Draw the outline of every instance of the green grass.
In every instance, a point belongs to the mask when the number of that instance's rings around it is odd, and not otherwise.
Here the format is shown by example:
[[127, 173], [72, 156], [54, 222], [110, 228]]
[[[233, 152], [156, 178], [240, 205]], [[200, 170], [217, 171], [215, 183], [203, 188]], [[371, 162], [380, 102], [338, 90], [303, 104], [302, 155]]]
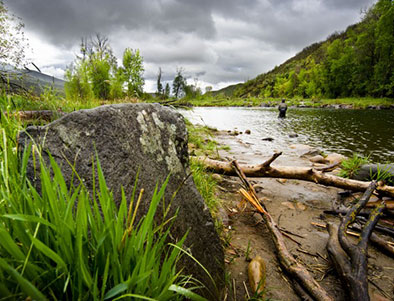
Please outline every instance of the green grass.
[[119, 207], [116, 207], [111, 193], [108, 189], [98, 159], [92, 174], [98, 174], [98, 188], [90, 195], [84, 186], [72, 187], [67, 186], [60, 169], [52, 158], [48, 168], [41, 160], [40, 166], [41, 194], [26, 179], [27, 162], [30, 154], [27, 148], [23, 154], [18, 154], [15, 138], [22, 125], [2, 114], [0, 134], [0, 300], [20, 299], [49, 300], [102, 300], [113, 299], [176, 300], [186, 298], [194, 300], [205, 300], [193, 292], [199, 285], [189, 276], [184, 276], [175, 268], [183, 250], [181, 249], [185, 236], [173, 246], [166, 243], [171, 227], [164, 227], [165, 223], [171, 223], [172, 217], [163, 216], [163, 224], [155, 225], [154, 218], [158, 206], [161, 202], [167, 183], [155, 190], [149, 210], [143, 219], [134, 223], [135, 214], [138, 209], [137, 193], [135, 189], [129, 203], [124, 192]]
[[3, 111], [18, 111], [22, 110], [26, 111], [33, 110], [46, 110], [66, 112], [70, 112], [82, 109], [88, 109], [107, 104], [131, 102], [129, 101], [135, 102], [137, 99], [126, 99], [109, 100], [87, 99], [83, 101], [70, 99], [55, 94], [53, 90], [48, 89], [38, 97], [33, 95], [6, 94], [5, 92], [0, 93], [0, 109]]
[[377, 167], [377, 172], [373, 173], [371, 169], [370, 174], [370, 178], [377, 181], [383, 181], [387, 184], [392, 185], [394, 185], [394, 177], [390, 171], [390, 167], [392, 167], [387, 164], [378, 164]]
[[[215, 218], [220, 202], [216, 195], [217, 184], [212, 174], [206, 171], [206, 169], [204, 165], [193, 157], [191, 157], [190, 166], [194, 181], [198, 190], [203, 198], [211, 213]], [[218, 157], [218, 150], [220, 147], [217, 142], [213, 138], [213, 133], [217, 130], [204, 126], [194, 126], [188, 121], [186, 121], [189, 137], [189, 147], [195, 156], [205, 156]]]
[[342, 160], [340, 173], [338, 175], [345, 178], [352, 178], [352, 176], [356, 175], [361, 166], [368, 163], [369, 159], [360, 155], [356, 153], [354, 153], [352, 157], [343, 161]]
[[190, 164], [190, 168], [193, 175], [193, 179], [195, 183], [198, 190], [203, 198], [211, 213], [215, 216], [219, 205], [220, 201], [215, 195], [217, 184], [213, 178], [211, 173], [206, 172], [205, 167], [201, 162], [197, 162], [196, 160], [192, 159]]

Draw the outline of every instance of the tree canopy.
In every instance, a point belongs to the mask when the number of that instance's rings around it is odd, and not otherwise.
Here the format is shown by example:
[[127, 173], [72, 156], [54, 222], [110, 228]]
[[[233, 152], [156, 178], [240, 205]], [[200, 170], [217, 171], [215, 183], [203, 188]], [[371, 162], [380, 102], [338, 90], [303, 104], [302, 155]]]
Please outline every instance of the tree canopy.
[[123, 54], [122, 66], [117, 66], [117, 61], [109, 44], [108, 38], [97, 34], [94, 38], [89, 40], [86, 38], [81, 39], [80, 53], [71, 65], [67, 68], [65, 76], [67, 80], [65, 87], [67, 97], [71, 98], [86, 99], [93, 97], [100, 99], [110, 99], [121, 98], [125, 96], [138, 97], [142, 96], [144, 83], [143, 74], [144, 70], [143, 63], [143, 59], [138, 49], [134, 50], [130, 48], [126, 48]]
[[270, 72], [260, 75], [254, 79], [246, 82], [235, 90], [234, 95], [244, 97], [251, 96], [274, 97], [300, 97], [304, 98], [325, 97], [333, 98], [355, 96], [394, 97], [394, 0], [379, 0], [376, 4], [366, 11], [361, 22], [355, 25], [349, 26], [345, 32], [332, 34], [326, 41], [313, 44]]
[[24, 34], [22, 30], [24, 26], [20, 19], [13, 15], [9, 13], [7, 8], [1, 0], [0, 3], [0, 64], [10, 64], [16, 67], [23, 62], [24, 56], [24, 44], [25, 40]]

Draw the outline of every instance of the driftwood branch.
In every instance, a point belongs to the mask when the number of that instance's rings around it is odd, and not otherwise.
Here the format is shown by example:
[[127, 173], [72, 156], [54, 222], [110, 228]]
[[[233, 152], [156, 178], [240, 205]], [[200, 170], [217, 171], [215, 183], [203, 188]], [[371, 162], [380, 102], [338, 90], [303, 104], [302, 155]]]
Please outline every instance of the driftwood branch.
[[21, 120], [38, 120], [51, 121], [61, 116], [66, 114], [66, 113], [58, 111], [44, 110], [39, 110], [37, 111], [17, 111], [8, 113], [8, 116], [13, 116]]
[[[274, 167], [270, 165], [275, 159], [281, 155], [281, 153], [275, 153], [270, 159], [263, 163], [258, 165], [243, 165], [239, 167], [247, 177], [265, 177], [278, 178], [295, 179], [309, 181], [328, 186], [332, 186], [348, 190], [359, 191], [364, 191], [369, 187], [370, 182], [361, 181], [344, 178], [328, 174], [310, 167], [280, 167], [278, 166]], [[204, 164], [210, 171], [223, 174], [236, 176], [237, 175], [230, 162], [219, 161], [201, 157], [197, 159]], [[376, 188], [376, 190], [379, 194], [394, 197], [394, 186], [381, 185]]]
[[[388, 242], [376, 234], [372, 232], [370, 239], [370, 240], [374, 245], [376, 247], [387, 255], [393, 257], [394, 259], [394, 243]], [[357, 224], [352, 224], [354, 225], [349, 226], [350, 229], [355, 230], [360, 232], [362, 231], [362, 227], [361, 226]], [[314, 226], [322, 228], [328, 229], [328, 225], [312, 222], [311, 224]], [[356, 237], [360, 237], [359, 233], [347, 230], [346, 234], [351, 235]]]
[[[240, 178], [245, 187], [248, 191], [241, 189], [241, 193], [255, 208], [262, 216], [270, 232], [277, 250], [279, 262], [282, 266], [297, 282], [302, 287], [302, 291], [306, 292], [316, 300], [333, 300], [328, 294], [317, 282], [310, 274], [291, 254], [287, 249], [280, 229], [266, 209], [261, 204], [253, 187], [247, 179], [243, 171], [237, 162], [233, 161], [231, 165]], [[266, 165], [268, 167], [275, 158], [271, 158]]]
[[347, 288], [347, 290], [352, 300], [366, 301], [369, 300], [368, 290], [367, 267], [367, 245], [373, 229], [384, 209], [385, 204], [383, 203], [372, 211], [368, 221], [365, 225], [360, 235], [360, 239], [356, 245], [352, 244], [346, 235], [348, 226], [355, 221], [357, 215], [368, 201], [377, 184], [375, 181], [372, 181], [362, 197], [349, 211], [338, 227], [332, 224], [328, 223], [328, 230], [330, 237], [327, 245], [327, 249], [330, 256], [340, 277], [342, 278]]
[[[380, 225], [376, 225], [374, 229], [375, 230], [387, 235], [394, 237], [394, 230], [391, 228]], [[355, 217], [360, 224], [364, 224], [368, 222], [368, 220], [366, 217], [370, 216], [371, 213], [363, 212], [359, 212]], [[348, 214], [349, 210], [324, 210], [323, 212], [327, 214], [335, 215], [339, 215], [340, 214], [344, 215]], [[383, 212], [381, 216], [384, 216]], [[387, 212], [387, 210], [384, 211]], [[355, 225], [351, 226], [354, 227], [354, 226]], [[381, 207], [381, 202], [380, 205]]]

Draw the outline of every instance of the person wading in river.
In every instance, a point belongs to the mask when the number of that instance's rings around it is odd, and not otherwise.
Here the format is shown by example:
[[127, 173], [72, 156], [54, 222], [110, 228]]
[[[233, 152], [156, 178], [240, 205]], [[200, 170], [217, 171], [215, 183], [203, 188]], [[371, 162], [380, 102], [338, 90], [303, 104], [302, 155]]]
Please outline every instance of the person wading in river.
[[282, 99], [282, 100], [278, 107], [279, 112], [279, 116], [277, 117], [281, 118], [285, 118], [286, 116], [287, 106], [285, 102], [285, 99]]

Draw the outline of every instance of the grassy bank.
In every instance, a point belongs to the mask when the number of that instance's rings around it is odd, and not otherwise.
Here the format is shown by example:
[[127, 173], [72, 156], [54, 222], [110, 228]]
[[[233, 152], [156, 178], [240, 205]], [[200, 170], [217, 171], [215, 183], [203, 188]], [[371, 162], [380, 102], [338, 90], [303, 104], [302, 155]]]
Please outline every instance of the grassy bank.
[[[327, 99], [309, 99], [293, 98], [291, 99], [287, 99], [287, 104], [291, 106], [306, 107], [321, 107], [340, 106], [346, 108], [365, 109], [369, 107], [381, 107], [394, 109], [394, 99], [384, 98], [349, 98]], [[277, 106], [281, 100], [281, 98], [259, 98], [255, 97], [245, 98], [225, 97], [220, 95], [215, 97], [207, 96], [203, 96], [199, 98], [181, 100], [180, 103], [193, 106], [227, 106], [246, 107], [269, 106]]]
[[220, 147], [213, 137], [214, 131], [216, 130], [205, 126], [194, 126], [188, 121], [186, 121], [189, 137], [189, 151], [192, 155], [190, 158], [190, 167], [196, 187], [202, 196], [210, 210], [210, 211], [214, 218], [220, 205], [220, 201], [216, 195], [217, 184], [212, 174], [207, 172], [203, 164], [195, 159], [198, 156], [203, 156], [218, 157], [218, 151]]

